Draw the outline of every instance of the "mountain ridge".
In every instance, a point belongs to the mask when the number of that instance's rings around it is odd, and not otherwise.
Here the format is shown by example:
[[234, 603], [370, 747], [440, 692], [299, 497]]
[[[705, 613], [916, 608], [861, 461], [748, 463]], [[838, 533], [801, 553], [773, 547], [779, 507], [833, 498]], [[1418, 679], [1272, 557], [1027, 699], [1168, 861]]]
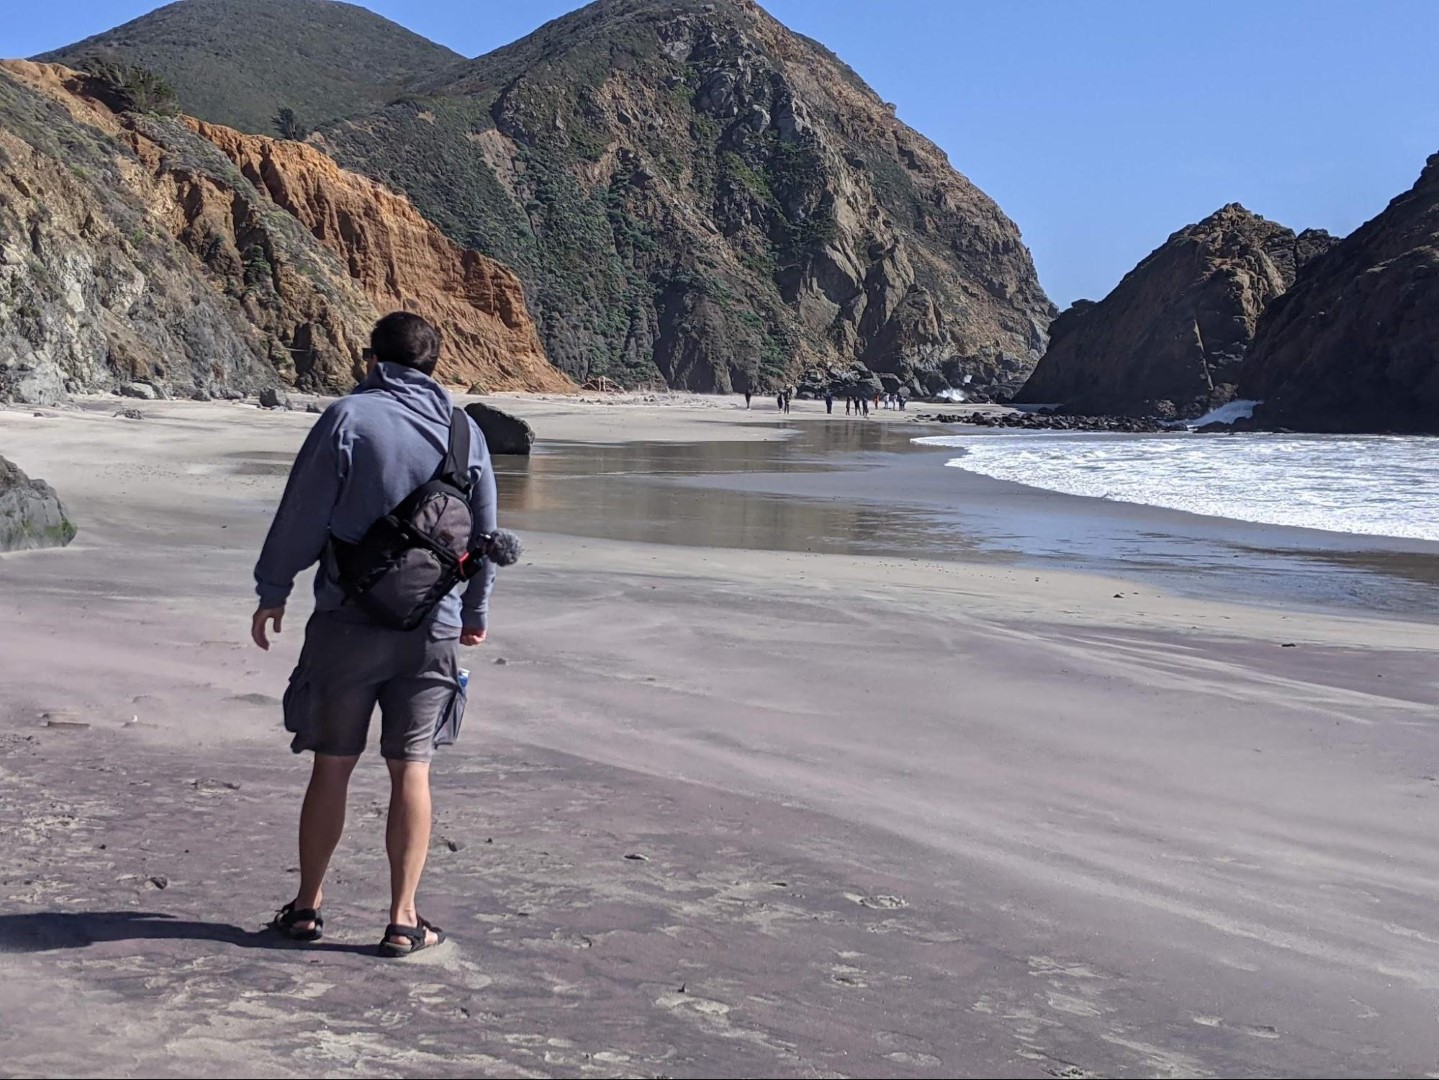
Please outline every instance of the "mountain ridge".
[[928, 372], [1003, 394], [1018, 388], [1039, 354], [1052, 311], [1015, 225], [928, 140], [899, 122], [890, 107], [826, 49], [788, 30], [748, 0], [600, 0], [415, 88], [413, 95], [374, 113], [327, 125], [314, 139], [346, 165], [399, 187], [448, 234], [513, 266], [525, 280], [552, 361], [578, 380], [598, 375], [659, 379], [695, 390], [722, 390], [790, 381], [807, 366], [840, 369], [859, 363], [908, 376]]
[[116, 27], [32, 59], [87, 70], [97, 60], [152, 69], [173, 87], [182, 112], [251, 133], [275, 133], [274, 119], [281, 108], [291, 108], [303, 129], [379, 105], [399, 95], [411, 80], [466, 58], [363, 7], [334, 0], [178, 0]]
[[[497, 259], [519, 272], [551, 361], [578, 381], [600, 376], [700, 390], [726, 390], [794, 382], [805, 369], [841, 371], [863, 365], [934, 385], [951, 382], [999, 396], [1017, 390], [1042, 351], [1053, 312], [1016, 226], [927, 139], [903, 124], [855, 72], [819, 42], [788, 30], [749, 0], [598, 0], [482, 57], [422, 64], [317, 123], [300, 107], [300, 124], [319, 128], [308, 140], [346, 166], [400, 190], [454, 241]], [[109, 34], [116, 60], [151, 66], [173, 79], [177, 63], [116, 41], [168, 39], [141, 19]], [[208, 29], [180, 51], [209, 56], [207, 72], [220, 88], [254, 85], [254, 65], [208, 55]], [[292, 20], [341, 7], [317, 0], [256, 0]], [[233, 13], [238, 0], [188, 0], [160, 11], [162, 23], [209, 7]], [[196, 89], [182, 78], [176, 88], [180, 105], [213, 122], [234, 105], [194, 108]], [[250, 130], [265, 130], [280, 98], [267, 87], [264, 108], [247, 105]], [[293, 52], [263, 66], [300, 78], [313, 66], [295, 63]], [[265, 39], [284, 47], [305, 35], [278, 26]], [[79, 56], [79, 45], [48, 55]], [[324, 86], [291, 96], [327, 94]]]

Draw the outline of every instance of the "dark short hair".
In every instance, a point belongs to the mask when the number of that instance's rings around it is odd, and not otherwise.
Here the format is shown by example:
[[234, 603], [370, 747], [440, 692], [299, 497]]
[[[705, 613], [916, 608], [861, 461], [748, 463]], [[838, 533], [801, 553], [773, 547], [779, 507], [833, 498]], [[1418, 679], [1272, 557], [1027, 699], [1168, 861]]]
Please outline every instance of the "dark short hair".
[[411, 312], [397, 311], [382, 317], [373, 328], [370, 341], [370, 352], [377, 361], [397, 364], [417, 370], [426, 375], [433, 375], [441, 350], [441, 337], [439, 331], [425, 319]]

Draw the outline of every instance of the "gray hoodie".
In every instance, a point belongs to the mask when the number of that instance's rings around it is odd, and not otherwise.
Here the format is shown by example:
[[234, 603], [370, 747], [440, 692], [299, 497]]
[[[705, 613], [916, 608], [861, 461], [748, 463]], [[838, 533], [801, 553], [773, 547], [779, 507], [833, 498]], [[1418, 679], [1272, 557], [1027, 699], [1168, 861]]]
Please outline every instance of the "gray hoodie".
[[[315, 578], [316, 611], [341, 609], [346, 599], [324, 554], [330, 534], [353, 543], [416, 488], [433, 477], [447, 451], [452, 404], [447, 392], [434, 379], [402, 365], [380, 363], [351, 395], [332, 404], [315, 423], [296, 458], [284, 495], [254, 571], [261, 607], [283, 607], [299, 573], [323, 559]], [[487, 561], [481, 574], [443, 599], [436, 612], [434, 626], [485, 629], [495, 567]], [[471, 508], [476, 535], [493, 532], [497, 526], [496, 484], [485, 438], [471, 419]]]

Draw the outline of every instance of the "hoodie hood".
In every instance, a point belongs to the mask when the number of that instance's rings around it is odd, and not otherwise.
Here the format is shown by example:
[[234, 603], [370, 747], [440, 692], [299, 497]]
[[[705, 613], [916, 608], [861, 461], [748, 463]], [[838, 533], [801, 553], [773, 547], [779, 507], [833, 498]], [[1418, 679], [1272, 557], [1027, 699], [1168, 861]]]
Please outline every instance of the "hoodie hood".
[[380, 362], [375, 367], [352, 393], [356, 395], [383, 393], [390, 396], [425, 420], [448, 429], [453, 407], [449, 393], [433, 378], [418, 371], [400, 364]]

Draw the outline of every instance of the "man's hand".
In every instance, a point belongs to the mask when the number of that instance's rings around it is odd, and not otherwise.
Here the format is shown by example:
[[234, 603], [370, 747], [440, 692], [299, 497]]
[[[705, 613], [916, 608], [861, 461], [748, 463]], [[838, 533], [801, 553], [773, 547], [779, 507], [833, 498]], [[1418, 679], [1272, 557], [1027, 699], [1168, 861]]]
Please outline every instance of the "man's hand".
[[275, 634], [281, 633], [281, 624], [285, 609], [281, 606], [272, 608], [260, 607], [254, 614], [252, 621], [252, 638], [257, 646], [263, 650], [268, 651], [270, 646], [266, 631], [266, 624], [272, 621]]
[[462, 646], [477, 646], [484, 643], [487, 637], [487, 630], [471, 628], [463, 628], [459, 641]]

